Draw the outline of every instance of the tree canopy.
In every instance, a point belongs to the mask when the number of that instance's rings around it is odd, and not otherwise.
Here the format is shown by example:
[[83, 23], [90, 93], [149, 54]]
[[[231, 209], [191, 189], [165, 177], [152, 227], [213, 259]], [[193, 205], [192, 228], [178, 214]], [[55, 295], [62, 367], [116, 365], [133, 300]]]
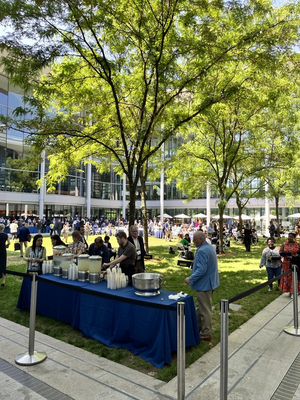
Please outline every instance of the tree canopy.
[[[23, 87], [26, 93], [27, 109], [15, 112], [19, 120], [8, 118], [2, 120], [28, 133], [34, 145], [41, 149], [46, 148], [51, 157], [51, 166], [54, 176], [64, 175], [67, 166], [83, 159], [101, 166], [95, 157], [104, 156], [110, 161], [116, 161], [117, 168], [126, 174], [130, 191], [130, 221], [134, 219], [136, 189], [139, 179], [138, 170], [160, 149], [161, 145], [196, 117], [200, 116], [213, 105], [235, 96], [257, 69], [275, 72], [288, 57], [293, 66], [294, 47], [298, 37], [298, 5], [290, 5], [276, 9], [266, 0], [224, 2], [220, 1], [154, 0], [117, 0], [113, 2], [88, 0], [41, 0], [25, 1], [0, 1], [1, 10], [1, 23], [12, 29], [1, 37], [1, 48], [7, 52], [1, 61], [13, 82]], [[33, 113], [31, 119], [21, 118], [29, 112]], [[49, 68], [41, 79], [39, 74]]]

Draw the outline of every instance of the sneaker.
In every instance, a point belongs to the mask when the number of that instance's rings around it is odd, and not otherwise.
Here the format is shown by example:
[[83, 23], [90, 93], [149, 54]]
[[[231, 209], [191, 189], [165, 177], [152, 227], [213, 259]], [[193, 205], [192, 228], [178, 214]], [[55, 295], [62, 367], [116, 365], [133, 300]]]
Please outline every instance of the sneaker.
[[293, 294], [291, 294], [290, 298], [293, 299]]
[[268, 291], [272, 291], [274, 289], [270, 287], [269, 287]]

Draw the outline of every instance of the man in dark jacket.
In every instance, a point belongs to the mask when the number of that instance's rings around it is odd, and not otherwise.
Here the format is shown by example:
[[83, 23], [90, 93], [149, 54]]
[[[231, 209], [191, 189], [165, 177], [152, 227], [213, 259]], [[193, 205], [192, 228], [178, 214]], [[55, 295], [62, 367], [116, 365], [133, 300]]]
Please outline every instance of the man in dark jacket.
[[128, 242], [129, 240], [135, 246], [137, 254], [135, 265], [136, 273], [140, 273], [145, 272], [144, 257], [146, 253], [144, 246], [143, 238], [139, 236], [138, 235], [138, 228], [135, 224], [130, 227], [130, 234], [128, 238]]
[[21, 257], [23, 257], [24, 253], [24, 249], [23, 245], [24, 245], [26, 250], [28, 243], [28, 237], [30, 234], [30, 233], [29, 229], [25, 226], [25, 222], [24, 221], [21, 228], [19, 228], [17, 236], [19, 238], [20, 246]]
[[101, 237], [96, 237], [93, 244], [90, 245], [88, 252], [89, 255], [92, 256], [97, 255], [102, 257], [102, 263], [109, 263], [110, 260], [108, 248], [104, 245], [103, 240]]

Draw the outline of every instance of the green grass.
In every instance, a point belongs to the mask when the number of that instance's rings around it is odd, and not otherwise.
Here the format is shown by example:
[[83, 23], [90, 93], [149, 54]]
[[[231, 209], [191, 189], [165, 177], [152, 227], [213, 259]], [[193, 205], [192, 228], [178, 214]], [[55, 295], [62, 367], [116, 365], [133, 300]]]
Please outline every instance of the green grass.
[[[215, 346], [220, 340], [220, 325], [219, 304], [221, 299], [229, 299], [240, 293], [249, 289], [267, 280], [267, 274], [265, 268], [259, 269], [260, 256], [266, 244], [261, 241], [258, 245], [252, 247], [250, 253], [246, 253], [244, 246], [236, 244], [232, 239], [231, 246], [225, 254], [219, 257], [220, 286], [215, 290], [213, 298], [213, 323], [212, 342]], [[159, 369], [137, 356], [132, 355], [127, 349], [109, 348], [95, 340], [83, 337], [79, 331], [74, 329], [69, 325], [38, 314], [36, 320], [36, 330], [55, 338], [132, 368], [151, 375], [164, 381], [168, 381], [177, 375], [176, 353], [173, 354], [172, 362]], [[146, 271], [163, 274], [162, 289], [178, 292], [184, 291], [192, 295], [196, 294], [184, 282], [185, 277], [190, 276], [191, 270], [187, 268], [177, 266], [177, 256], [168, 253], [168, 247], [170, 243], [160, 239], [150, 238], [150, 253], [154, 256], [153, 260], [146, 261]], [[5, 287], [0, 287], [0, 301], [1, 305], [0, 316], [25, 326], [29, 327], [29, 312], [25, 310], [18, 310], [16, 306], [22, 281], [20, 277], [12, 275], [7, 275]], [[280, 295], [280, 291], [274, 290], [270, 293], [267, 287], [237, 302], [243, 307], [238, 311], [230, 311], [229, 324], [229, 332], [232, 332]], [[186, 365], [187, 367], [212, 348], [207, 341], [186, 350]], [[26, 269], [25, 262], [20, 257], [20, 252], [13, 252], [13, 243], [8, 250], [8, 269], [25, 273]], [[49, 237], [45, 237], [44, 242], [49, 256], [53, 253]], [[111, 237], [112, 246], [117, 247], [116, 239]], [[87, 242], [92, 243], [95, 238], [91, 236]]]

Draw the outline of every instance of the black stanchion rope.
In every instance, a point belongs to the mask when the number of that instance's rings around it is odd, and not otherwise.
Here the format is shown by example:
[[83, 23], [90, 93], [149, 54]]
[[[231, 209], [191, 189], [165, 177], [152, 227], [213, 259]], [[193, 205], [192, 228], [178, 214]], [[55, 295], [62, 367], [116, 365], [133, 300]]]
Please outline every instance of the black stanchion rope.
[[281, 279], [283, 277], [291, 273], [292, 271], [291, 269], [276, 277], [261, 284], [250, 289], [235, 296], [228, 300], [228, 302], [229, 304], [248, 296], [249, 295], [256, 292], [257, 291], [270, 284], [271, 283]]

